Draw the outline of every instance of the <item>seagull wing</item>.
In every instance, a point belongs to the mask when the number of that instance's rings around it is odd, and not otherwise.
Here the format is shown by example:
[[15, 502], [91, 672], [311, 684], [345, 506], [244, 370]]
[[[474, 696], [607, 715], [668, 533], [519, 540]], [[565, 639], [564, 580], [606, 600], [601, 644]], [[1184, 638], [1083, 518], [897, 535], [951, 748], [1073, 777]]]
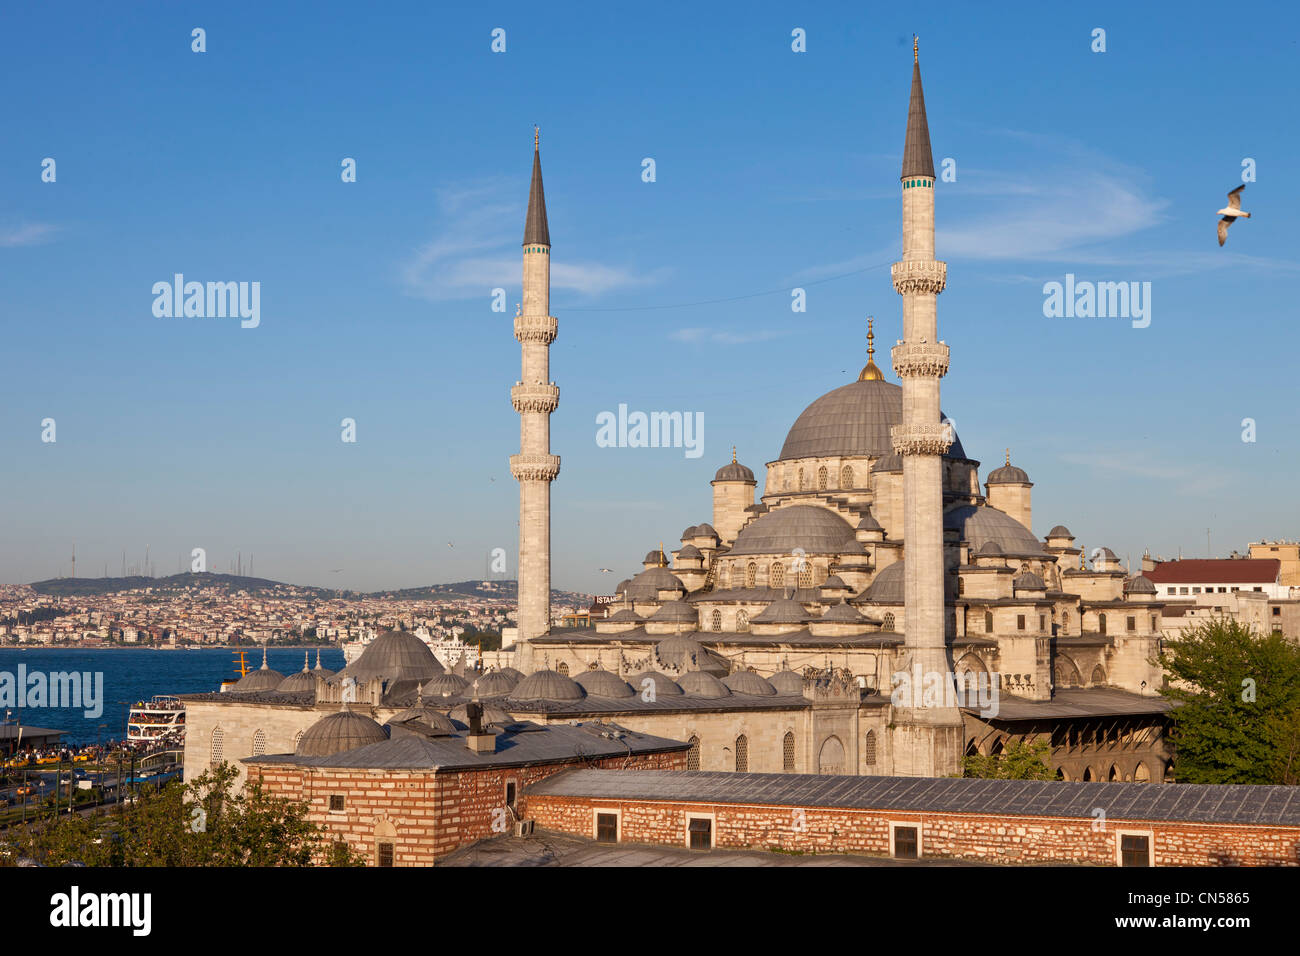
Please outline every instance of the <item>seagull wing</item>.
[[1224, 244], [1228, 233], [1228, 229], [1233, 220], [1225, 216], [1219, 222], [1217, 227], [1218, 241], [1221, 248]]
[[1233, 209], [1240, 209], [1240, 194], [1244, 189], [1244, 184], [1242, 184], [1228, 194], [1229, 204]]

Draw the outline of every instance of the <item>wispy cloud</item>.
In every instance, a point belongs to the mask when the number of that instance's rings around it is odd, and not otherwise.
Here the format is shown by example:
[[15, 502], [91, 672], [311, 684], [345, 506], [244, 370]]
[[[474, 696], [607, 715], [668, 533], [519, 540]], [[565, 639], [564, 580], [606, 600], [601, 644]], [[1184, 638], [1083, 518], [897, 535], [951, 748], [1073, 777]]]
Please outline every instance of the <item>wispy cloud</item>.
[[760, 330], [736, 331], [703, 327], [682, 328], [669, 334], [669, 338], [681, 342], [699, 344], [738, 345], [772, 340], [790, 334], [789, 330]]
[[1160, 464], [1153, 462], [1148, 452], [1122, 455], [1111, 452], [1094, 452], [1090, 453], [1065, 453], [1061, 455], [1061, 461], [1116, 475], [1126, 475], [1161, 483], [1169, 490], [1179, 494], [1202, 495], [1216, 492], [1231, 484], [1235, 479], [1227, 473], [1206, 468], [1202, 462], [1191, 464]]
[[[494, 178], [437, 190], [436, 197], [439, 213], [439, 227], [435, 237], [420, 247], [401, 267], [402, 280], [410, 293], [433, 301], [486, 296], [493, 287], [512, 287], [518, 285], [520, 272], [519, 243], [522, 219], [517, 182]], [[662, 278], [658, 273], [642, 274], [618, 266], [594, 262], [557, 261], [551, 265], [551, 288], [595, 296], [621, 289], [650, 284]]]
[[7, 247], [28, 246], [41, 244], [52, 241], [61, 227], [45, 223], [22, 223], [11, 225], [0, 225], [0, 246]]

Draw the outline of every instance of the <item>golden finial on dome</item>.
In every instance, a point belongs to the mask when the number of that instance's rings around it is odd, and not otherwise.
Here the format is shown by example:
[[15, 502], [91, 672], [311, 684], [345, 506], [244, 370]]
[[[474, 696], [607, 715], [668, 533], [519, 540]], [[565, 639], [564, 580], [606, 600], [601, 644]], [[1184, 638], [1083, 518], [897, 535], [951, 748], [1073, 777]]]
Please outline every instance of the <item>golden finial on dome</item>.
[[664, 552], [663, 551], [663, 545], [662, 540], [659, 545], [659, 566], [663, 567], [666, 565]]
[[1010, 464], [1009, 448], [1007, 448], [1006, 453], [1005, 463], [1008, 467]]
[[735, 445], [733, 445], [733, 457], [732, 462], [733, 464], [737, 463], [737, 450]]
[[874, 353], [874, 343], [873, 318], [868, 317], [868, 363], [863, 369], [859, 377], [859, 381], [882, 381], [884, 378], [883, 374], [875, 364], [873, 359]]

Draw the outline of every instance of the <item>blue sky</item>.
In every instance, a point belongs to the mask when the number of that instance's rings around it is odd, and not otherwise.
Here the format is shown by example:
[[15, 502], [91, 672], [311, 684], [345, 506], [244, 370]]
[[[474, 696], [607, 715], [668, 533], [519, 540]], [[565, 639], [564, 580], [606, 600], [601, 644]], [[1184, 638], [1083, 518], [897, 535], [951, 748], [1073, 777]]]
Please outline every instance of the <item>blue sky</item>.
[[[1172, 555], [1223, 553], [1263, 537], [1297, 537], [1294, 287], [1300, 275], [1296, 125], [1288, 120], [1300, 62], [1294, 6], [1181, 4], [934, 6], [911, 10], [824, 3], [808, 13], [786, 4], [532, 5], [291, 5], [142, 3], [7, 7], [1, 12], [0, 313], [5, 345], [0, 391], [0, 582], [65, 574], [74, 539], [80, 575], [114, 574], [149, 548], [160, 575], [198, 546], [218, 571], [240, 550], [259, 576], [368, 590], [482, 576], [493, 547], [515, 554], [518, 489], [506, 465], [519, 440], [508, 389], [518, 376], [519, 347], [512, 334], [534, 122], [540, 124], [554, 267], [552, 377], [562, 389], [551, 442], [564, 467], [552, 489], [555, 586], [606, 593], [651, 547], [712, 516], [709, 481], [734, 444], [755, 472], [778, 455], [786, 430], [809, 401], [854, 377], [865, 360], [865, 317], [874, 315], [885, 348], [900, 334], [901, 305], [887, 274], [900, 249], [899, 171], [911, 68], [911, 33], [918, 33], [935, 160], [955, 159], [958, 178], [937, 188], [938, 255], [950, 264], [938, 319], [953, 356], [942, 399], [969, 454], [993, 468], [1006, 446], [1034, 481], [1035, 532], [1065, 522], [1084, 546]], [[597, 448], [595, 416], [618, 407], [704, 413], [704, 456], [688, 460], [680, 449]], [[226, 319], [154, 317], [152, 286], [180, 271], [190, 280], [261, 282], [261, 326]], [[1043, 317], [1044, 282], [1078, 280], [1151, 282], [1152, 323]], [[1242, 207], [1256, 213], [1217, 247], [1214, 217], [1249, 156], [1258, 166]], [[807, 312], [792, 313], [789, 289], [807, 289]], [[342, 158], [357, 159], [357, 183], [340, 182]], [[342, 418], [357, 420], [357, 443], [339, 441]], [[206, 29], [207, 53], [191, 52], [192, 28]], [[507, 289], [507, 313], [490, 310], [495, 286]], [[807, 30], [807, 53], [791, 52], [793, 28]], [[56, 159], [57, 182], [41, 182], [43, 158]], [[40, 441], [45, 417], [57, 421], [57, 443]], [[656, 159], [656, 182], [641, 181], [642, 158]], [[1245, 417], [1257, 420], [1257, 442], [1240, 440]], [[490, 51], [495, 27], [506, 29], [506, 53]], [[1106, 53], [1090, 51], [1095, 27], [1106, 29]]]

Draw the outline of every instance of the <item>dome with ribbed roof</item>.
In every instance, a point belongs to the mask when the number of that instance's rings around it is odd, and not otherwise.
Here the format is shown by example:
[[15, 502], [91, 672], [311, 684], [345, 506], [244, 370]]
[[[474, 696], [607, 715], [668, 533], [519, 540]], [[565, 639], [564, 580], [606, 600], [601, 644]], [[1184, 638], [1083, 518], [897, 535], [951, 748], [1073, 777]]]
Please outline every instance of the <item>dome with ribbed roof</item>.
[[1074, 538], [1069, 529], [1063, 525], [1056, 525], [1047, 533], [1047, 538]]
[[734, 461], [719, 468], [715, 474], [714, 481], [736, 481], [755, 482], [754, 472], [748, 467]]
[[712, 537], [716, 539], [719, 537], [715, 529], [709, 523], [701, 523], [697, 528], [697, 537]]
[[731, 550], [730, 555], [762, 554], [790, 555], [800, 548], [804, 554], [840, 554], [856, 542], [854, 530], [844, 519], [827, 509], [812, 505], [791, 505], [773, 510], [749, 522], [739, 533]]
[[774, 674], [768, 681], [781, 696], [802, 696], [804, 688], [804, 681], [803, 677], [787, 668]]
[[1042, 577], [1035, 573], [1026, 571], [1016, 575], [1013, 579], [1013, 588], [1018, 589], [1045, 589], [1046, 585]]
[[731, 696], [731, 691], [723, 682], [713, 675], [700, 671], [692, 671], [683, 675], [678, 681], [684, 695], [694, 697], [715, 699]]
[[329, 756], [348, 750], [387, 740], [388, 732], [372, 718], [352, 711], [344, 710], [323, 717], [306, 730], [299, 739], [295, 751], [295, 755], [313, 757]]
[[445, 673], [429, 680], [422, 685], [422, 693], [425, 698], [450, 697], [459, 695], [467, 689], [470, 683], [466, 678], [450, 673]]
[[691, 526], [684, 530], [679, 540], [684, 541], [689, 541], [698, 535], [698, 526]]
[[854, 608], [846, 603], [830, 606], [818, 621], [852, 624], [857, 624], [866, 622], [864, 616]]
[[306, 692], [315, 692], [317, 675], [311, 671], [305, 669], [287, 677], [278, 685], [277, 690], [281, 692], [299, 693]]
[[678, 559], [686, 558], [689, 559], [696, 559], [704, 557], [699, 549], [690, 544], [685, 544], [677, 553]]
[[512, 679], [517, 682], [523, 680], [525, 676], [523, 672], [511, 666], [500, 667], [497, 672], [502, 674]]
[[1008, 463], [992, 471], [986, 480], [986, 484], [1002, 484], [1011, 483], [1030, 484], [1029, 477], [1024, 470]]
[[828, 576], [824, 583], [820, 586], [820, 590], [834, 590], [845, 591], [852, 590], [838, 575], [834, 574]]
[[689, 624], [693, 627], [698, 623], [699, 617], [696, 608], [683, 600], [665, 602], [648, 620], [659, 623], [680, 623]]
[[285, 680], [285, 675], [268, 667], [264, 649], [262, 664], [260, 668], [248, 672], [237, 682], [231, 690], [238, 693], [276, 691]]
[[667, 558], [664, 552], [660, 548], [647, 553], [643, 560], [643, 564], [650, 564], [656, 566], [663, 566], [667, 564]]
[[[893, 454], [891, 427], [903, 423], [901, 386], [881, 380], [859, 380], [837, 388], [818, 398], [801, 413], [789, 431], [779, 456], [780, 460], [827, 457], [877, 457]], [[947, 457], [966, 458], [965, 452], [955, 435]]]
[[626, 698], [636, 695], [633, 687], [608, 670], [599, 669], [585, 671], [573, 678], [584, 690], [588, 696], [608, 698]]
[[[645, 671], [641, 673], [628, 678], [628, 682], [637, 694], [643, 693], [649, 686], [653, 686], [654, 696], [680, 696], [683, 692], [679, 685], [669, 677], [656, 671]], [[651, 685], [645, 684], [647, 680], [652, 681]]]
[[685, 593], [686, 589], [679, 579], [668, 568], [656, 566], [643, 570], [632, 578], [625, 590], [629, 600], [646, 602], [657, 600], [659, 591], [664, 590]]
[[759, 613], [751, 618], [751, 623], [764, 624], [800, 624], [813, 619], [799, 602], [788, 598], [781, 598], [771, 603]]
[[538, 671], [521, 681], [508, 696], [515, 700], [542, 700], [565, 701], [579, 700], [586, 696], [583, 687], [571, 679], [553, 670], [546, 669]]
[[1030, 530], [1006, 513], [987, 505], [967, 505], [954, 506], [943, 513], [944, 530], [956, 530], [972, 549], [978, 549], [991, 540], [1000, 546], [1005, 554], [1042, 554], [1043, 546]]
[[389, 681], [406, 680], [424, 681], [443, 673], [445, 669], [436, 658], [430, 649], [420, 638], [409, 632], [389, 630], [375, 638], [364, 650], [356, 661], [335, 675], [334, 682], [349, 677], [361, 682], [376, 679]]
[[619, 622], [634, 623], [643, 621], [642, 616], [638, 614], [630, 608], [624, 607], [605, 619], [610, 622]]
[[975, 553], [980, 556], [991, 557], [1003, 556], [1004, 552], [997, 542], [993, 540], [987, 540]]
[[1138, 593], [1155, 594], [1157, 591], [1155, 584], [1143, 574], [1139, 574], [1125, 581], [1124, 591], [1128, 593]]
[[475, 681], [471, 683], [471, 689], [467, 692], [471, 695], [476, 691], [472, 688], [477, 684], [476, 693], [481, 697], [491, 697], [508, 695], [521, 680], [503, 671], [490, 671], [477, 677]]
[[883, 526], [876, 520], [871, 512], [867, 512], [858, 523], [857, 530], [864, 531], [884, 531]]
[[681, 634], [665, 637], [654, 646], [654, 654], [660, 663], [675, 669], [685, 669], [691, 665], [697, 665], [707, 657], [707, 651], [698, 641]]
[[778, 693], [773, 685], [756, 673], [749, 671], [738, 671], [722, 679], [722, 683], [734, 694], [742, 694], [750, 696], [774, 696]]
[[879, 459], [871, 468], [871, 473], [902, 473], [903, 469], [902, 458], [897, 453], [890, 452]]

